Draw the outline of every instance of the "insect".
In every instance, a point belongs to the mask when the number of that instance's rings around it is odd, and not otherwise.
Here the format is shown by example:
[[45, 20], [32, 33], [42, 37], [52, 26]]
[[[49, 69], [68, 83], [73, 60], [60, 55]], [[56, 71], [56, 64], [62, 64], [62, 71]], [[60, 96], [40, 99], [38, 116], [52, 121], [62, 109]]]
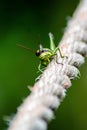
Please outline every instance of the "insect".
[[40, 43], [39, 48], [35, 53], [35, 51], [31, 49], [26, 47], [19, 44], [16, 44], [19, 46], [30, 51], [34, 52], [39, 59], [40, 59], [40, 63], [38, 67], [38, 69], [40, 72], [44, 72], [41, 70], [41, 66], [44, 66], [45, 67], [51, 62], [55, 55], [57, 55], [57, 52], [58, 50], [62, 59], [64, 56], [62, 56], [62, 54], [59, 48], [55, 46], [54, 42], [54, 38], [52, 33], [49, 33], [50, 43], [50, 49], [48, 48], [43, 48], [43, 47]]

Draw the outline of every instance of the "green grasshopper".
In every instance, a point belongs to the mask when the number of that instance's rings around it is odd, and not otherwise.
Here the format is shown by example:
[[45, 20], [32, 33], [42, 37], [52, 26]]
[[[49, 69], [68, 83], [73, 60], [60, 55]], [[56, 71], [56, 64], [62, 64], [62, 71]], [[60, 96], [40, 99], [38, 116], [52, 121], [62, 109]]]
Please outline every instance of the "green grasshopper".
[[54, 42], [53, 38], [54, 40], [53, 34], [51, 33], [49, 33], [50, 43], [50, 49], [48, 48], [43, 48], [43, 47], [40, 43], [39, 48], [36, 52], [36, 57], [37, 55], [40, 60], [40, 63], [38, 67], [39, 71], [41, 71], [40, 67], [41, 69], [41, 65], [43, 65], [45, 67], [49, 64], [57, 53], [58, 50], [59, 52], [61, 57], [63, 58], [64, 56], [63, 57], [59, 48], [55, 46]]
[[63, 57], [59, 48], [55, 46], [54, 42], [53, 38], [54, 40], [53, 34], [51, 33], [49, 33], [50, 43], [50, 49], [48, 48], [43, 48], [43, 47], [40, 43], [39, 48], [36, 52], [31, 49], [26, 47], [19, 44], [16, 44], [19, 46], [23, 48], [31, 51], [35, 53], [38, 58], [40, 59], [40, 63], [38, 67], [38, 69], [40, 72], [44, 72], [41, 70], [41, 66], [47, 67], [47, 65], [51, 62], [55, 55], [57, 55], [57, 52], [58, 50], [62, 59], [64, 56]]

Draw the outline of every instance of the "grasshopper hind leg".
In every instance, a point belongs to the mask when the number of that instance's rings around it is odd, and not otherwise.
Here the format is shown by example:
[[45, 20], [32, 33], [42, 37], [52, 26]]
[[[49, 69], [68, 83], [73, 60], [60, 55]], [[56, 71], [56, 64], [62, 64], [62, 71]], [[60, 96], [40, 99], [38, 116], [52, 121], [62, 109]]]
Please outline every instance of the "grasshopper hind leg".
[[66, 57], [62, 55], [60, 48], [57, 48], [57, 49], [59, 52], [61, 58], [62, 58]]
[[[60, 48], [57, 48], [58, 53], [59, 51], [60, 58], [69, 58], [66, 56], [62, 55]], [[63, 65], [63, 63], [59, 63], [58, 60], [58, 54], [56, 52], [56, 62], [59, 64]]]
[[62, 55], [60, 48], [57, 47], [56, 50], [56, 58], [55, 59], [57, 64], [59, 64], [63, 65], [63, 63], [58, 62], [58, 56], [57, 51], [58, 51], [61, 58], [62, 58], [66, 57]]

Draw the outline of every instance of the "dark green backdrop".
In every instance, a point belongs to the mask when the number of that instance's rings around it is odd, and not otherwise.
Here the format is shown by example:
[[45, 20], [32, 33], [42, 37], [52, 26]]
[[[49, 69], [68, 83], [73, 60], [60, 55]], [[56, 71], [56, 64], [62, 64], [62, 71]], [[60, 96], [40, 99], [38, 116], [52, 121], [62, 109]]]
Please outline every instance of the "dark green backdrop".
[[[55, 37], [55, 41], [56, 45], [57, 45], [61, 38], [63, 34], [64, 29], [66, 25], [66, 20], [68, 16], [72, 16], [73, 13], [79, 2], [79, 0], [54, 0], [32, 1], [28, 0], [28, 2], [26, 1], [15, 1], [1, 0], [0, 3], [0, 130], [4, 130], [7, 126], [3, 119], [6, 115], [11, 115], [15, 113], [16, 112], [16, 108], [20, 105], [23, 99], [29, 94], [29, 90], [27, 88], [28, 85], [33, 85], [36, 77], [37, 77], [37, 69], [39, 62], [38, 58], [33, 54], [15, 45], [18, 43], [22, 44], [34, 49], [35, 51], [38, 47], [38, 34], [40, 34], [41, 43], [46, 47], [49, 47], [49, 40], [48, 33], [51, 32], [53, 33]], [[87, 62], [80, 68], [81, 72], [81, 76], [80, 80], [75, 80], [73, 81], [73, 85], [69, 90], [65, 99], [62, 103], [59, 109], [55, 112], [56, 118], [56, 120], [53, 120], [49, 125], [49, 130], [66, 130], [64, 129], [71, 130], [83, 130], [81, 129], [87, 130], [87, 100], [86, 102], [87, 96], [87, 70], [86, 68]]]

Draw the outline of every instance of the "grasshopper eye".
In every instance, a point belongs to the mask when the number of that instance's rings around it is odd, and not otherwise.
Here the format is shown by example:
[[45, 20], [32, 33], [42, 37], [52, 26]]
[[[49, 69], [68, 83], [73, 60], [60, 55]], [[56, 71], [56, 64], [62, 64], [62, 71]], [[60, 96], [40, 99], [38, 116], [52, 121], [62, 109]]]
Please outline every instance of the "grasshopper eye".
[[38, 49], [35, 54], [37, 55], [35, 56], [39, 56], [40, 55], [40, 51]]
[[41, 53], [45, 52], [45, 50], [41, 50]]

